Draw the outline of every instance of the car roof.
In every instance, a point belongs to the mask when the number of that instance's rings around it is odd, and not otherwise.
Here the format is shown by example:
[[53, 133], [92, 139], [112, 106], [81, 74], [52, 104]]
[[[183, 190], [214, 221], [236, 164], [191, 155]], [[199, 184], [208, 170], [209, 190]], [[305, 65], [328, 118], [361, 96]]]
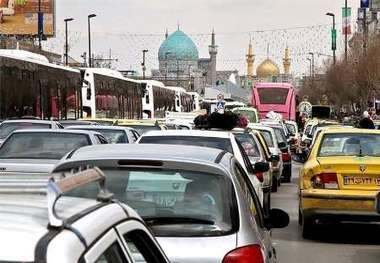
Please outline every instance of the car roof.
[[60, 129], [56, 130], [48, 129], [25, 129], [21, 130], [17, 130], [12, 133], [51, 133], [70, 134], [77, 134], [94, 135], [101, 135], [99, 132], [82, 130], [72, 130]]
[[80, 129], [89, 130], [133, 130], [133, 129], [128, 127], [122, 126], [108, 126], [104, 125], [104, 126], [99, 125], [93, 126], [95, 125], [74, 125], [66, 128], [64, 129], [71, 130], [82, 130]]
[[141, 136], [144, 137], [165, 136], [186, 136], [203, 137], [224, 138], [230, 138], [230, 136], [231, 132], [227, 131], [206, 130], [166, 130], [162, 131], [149, 131]]
[[44, 120], [25, 119], [19, 119], [15, 120], [5, 120], [1, 123], [30, 123], [43, 124], [47, 124], [51, 125], [54, 121]]
[[380, 135], [380, 130], [368, 129], [352, 128], [348, 128], [342, 127], [344, 128], [333, 128], [327, 129], [322, 131], [323, 134], [345, 134], [349, 133], [354, 134], [371, 134]]
[[249, 124], [248, 127], [249, 128], [256, 130], [263, 130], [271, 132], [273, 131], [273, 128], [269, 126], [265, 126], [260, 124]]
[[[206, 162], [210, 162], [214, 163], [218, 156], [224, 151], [219, 149], [196, 146], [178, 145], [142, 144], [106, 144], [102, 145], [87, 146], [80, 148], [70, 154], [69, 158], [66, 158], [67, 161], [73, 161], [91, 159], [130, 159], [137, 160], [141, 159], [150, 160], [182, 160], [186, 159], [204, 163]], [[63, 158], [61, 162], [64, 162]]]

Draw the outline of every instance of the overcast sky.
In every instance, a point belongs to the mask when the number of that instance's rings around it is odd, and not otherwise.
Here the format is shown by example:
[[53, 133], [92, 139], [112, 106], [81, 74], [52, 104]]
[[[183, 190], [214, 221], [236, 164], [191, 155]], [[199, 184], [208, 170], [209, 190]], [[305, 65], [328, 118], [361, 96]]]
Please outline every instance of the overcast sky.
[[[208, 35], [214, 27], [219, 45], [218, 69], [238, 69], [245, 72], [244, 56], [249, 38], [249, 31], [256, 31], [319, 25], [327, 25], [331, 22], [331, 18], [326, 16], [325, 12], [335, 12], [340, 28], [341, 20], [341, 9], [344, 0], [56, 0], [57, 14], [57, 38], [45, 44], [49, 48], [58, 51], [63, 50], [63, 19], [67, 17], [76, 18], [70, 24], [72, 51], [72, 55], [79, 59], [79, 55], [87, 50], [87, 14], [94, 13], [99, 16], [93, 19], [92, 27], [94, 34], [94, 52], [106, 54], [111, 47], [113, 54], [119, 58], [119, 62], [115, 64], [118, 68], [135, 68], [140, 63], [141, 51], [144, 47], [150, 49], [148, 60], [152, 67], [156, 67], [157, 51], [163, 39], [163, 34], [166, 28], [172, 33], [179, 23], [182, 30], [191, 35], [199, 49], [201, 56], [207, 56]], [[258, 33], [253, 35], [257, 60], [256, 64], [266, 56], [267, 45], [273, 46], [270, 56], [280, 64], [281, 52], [286, 45], [290, 46], [292, 55], [295, 59], [293, 70], [299, 72], [305, 71], [303, 54], [308, 50], [325, 53], [330, 51], [328, 27], [323, 28], [294, 30]], [[355, 19], [360, 0], [347, 0], [353, 8], [353, 15]]]

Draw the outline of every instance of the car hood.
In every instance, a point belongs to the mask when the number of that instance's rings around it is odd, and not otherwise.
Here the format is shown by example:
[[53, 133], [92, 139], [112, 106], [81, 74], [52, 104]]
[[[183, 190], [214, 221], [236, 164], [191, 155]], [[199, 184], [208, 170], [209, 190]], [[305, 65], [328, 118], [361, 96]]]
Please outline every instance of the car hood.
[[171, 262], [176, 263], [180, 262], [183, 263], [196, 263], [200, 262], [205, 263], [220, 263], [223, 259], [226, 254], [232, 250], [236, 248], [237, 239], [236, 234], [231, 235], [216, 237], [157, 237], [158, 242]]
[[50, 173], [53, 169], [55, 165], [59, 160], [34, 159], [0, 159], [0, 175], [9, 174], [46, 174]]

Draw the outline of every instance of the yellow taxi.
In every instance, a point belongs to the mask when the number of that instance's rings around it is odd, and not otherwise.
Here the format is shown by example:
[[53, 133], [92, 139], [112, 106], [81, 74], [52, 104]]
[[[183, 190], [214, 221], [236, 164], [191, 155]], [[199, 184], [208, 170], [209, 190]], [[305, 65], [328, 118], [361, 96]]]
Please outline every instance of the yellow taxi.
[[121, 119], [117, 121], [117, 126], [122, 126], [129, 127], [134, 129], [141, 135], [146, 132], [152, 130], [166, 130], [167, 128], [163, 123], [162, 121], [154, 119], [141, 120], [125, 119]]
[[347, 128], [334, 129], [332, 128], [321, 131], [312, 148], [309, 157], [304, 166], [300, 171], [300, 177], [299, 186], [300, 190], [299, 215], [299, 222], [302, 227], [302, 234], [306, 238], [311, 236], [317, 222], [340, 221], [354, 221], [363, 222], [380, 221], [380, 216], [377, 212], [376, 208], [377, 202], [377, 195], [380, 189], [380, 131], [363, 129]]

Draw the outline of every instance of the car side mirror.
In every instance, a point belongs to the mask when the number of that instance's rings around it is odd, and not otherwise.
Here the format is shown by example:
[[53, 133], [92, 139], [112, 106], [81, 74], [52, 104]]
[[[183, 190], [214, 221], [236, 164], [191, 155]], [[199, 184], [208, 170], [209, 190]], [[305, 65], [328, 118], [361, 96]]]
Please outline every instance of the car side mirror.
[[269, 215], [267, 219], [266, 220], [266, 226], [268, 229], [279, 228], [284, 228], [288, 226], [290, 221], [289, 216], [286, 212], [280, 209], [272, 209], [269, 211]]
[[278, 146], [280, 149], [283, 148], [287, 147], [287, 143], [285, 142], [280, 142], [279, 141]]
[[310, 134], [307, 134], [307, 138], [313, 139], [312, 138], [314, 137]]
[[268, 171], [269, 171], [270, 167], [269, 163], [265, 162], [256, 162], [254, 165], [254, 173], [264, 173]]
[[273, 162], [277, 162], [280, 161], [280, 156], [278, 155], [272, 155], [271, 158], [272, 163]]

